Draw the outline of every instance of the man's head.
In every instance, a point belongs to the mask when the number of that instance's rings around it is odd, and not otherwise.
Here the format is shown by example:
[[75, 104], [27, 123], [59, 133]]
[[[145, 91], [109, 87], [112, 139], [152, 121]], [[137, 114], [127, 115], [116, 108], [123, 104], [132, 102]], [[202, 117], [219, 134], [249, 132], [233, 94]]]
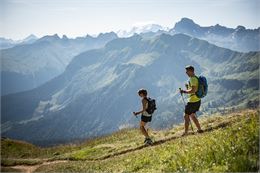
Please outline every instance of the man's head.
[[139, 89], [141, 90], [138, 90], [138, 95], [143, 98], [146, 97], [147, 97], [147, 90], [143, 89]]
[[185, 67], [186, 71], [186, 74], [190, 77], [195, 75], [194, 72], [194, 67], [190, 65]]

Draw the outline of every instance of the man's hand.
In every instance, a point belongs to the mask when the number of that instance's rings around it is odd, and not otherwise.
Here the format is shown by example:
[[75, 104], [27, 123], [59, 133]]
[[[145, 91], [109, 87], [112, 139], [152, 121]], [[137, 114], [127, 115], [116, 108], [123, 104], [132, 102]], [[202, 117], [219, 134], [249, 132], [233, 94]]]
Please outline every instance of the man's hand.
[[180, 90], [180, 93], [183, 94], [183, 93], [187, 93], [187, 91], [185, 90]]

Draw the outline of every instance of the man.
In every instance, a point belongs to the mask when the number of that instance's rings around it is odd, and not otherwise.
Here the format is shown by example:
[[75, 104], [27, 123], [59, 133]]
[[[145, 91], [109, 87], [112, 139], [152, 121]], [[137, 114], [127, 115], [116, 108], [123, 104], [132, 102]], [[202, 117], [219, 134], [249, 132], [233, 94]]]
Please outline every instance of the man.
[[200, 110], [199, 109], [201, 104], [201, 99], [197, 97], [195, 93], [197, 92], [199, 83], [198, 79], [195, 74], [193, 66], [187, 66], [185, 67], [186, 71], [186, 75], [187, 74], [189, 78], [189, 82], [186, 85], [187, 90], [181, 90], [181, 93], [187, 94], [189, 95], [189, 99], [187, 104], [185, 107], [185, 113], [184, 117], [185, 121], [184, 126], [185, 124], [185, 131], [183, 134], [183, 135], [187, 135], [190, 121], [190, 117], [192, 119], [196, 126], [198, 130], [197, 131], [198, 133], [202, 133], [203, 132], [201, 128], [200, 124], [197, 118], [196, 117], [196, 112]]
[[145, 127], [148, 122], [151, 122], [152, 118], [152, 115], [148, 114], [148, 112], [146, 111], [148, 108], [148, 101], [147, 94], [148, 96], [147, 90], [143, 89], [141, 89], [138, 91], [138, 95], [141, 97], [142, 101], [141, 100], [142, 104], [142, 110], [137, 112], [133, 112], [134, 115], [136, 116], [140, 114], [141, 114], [140, 129], [142, 133], [145, 137], [144, 143], [147, 145], [151, 145], [152, 143], [152, 141]]

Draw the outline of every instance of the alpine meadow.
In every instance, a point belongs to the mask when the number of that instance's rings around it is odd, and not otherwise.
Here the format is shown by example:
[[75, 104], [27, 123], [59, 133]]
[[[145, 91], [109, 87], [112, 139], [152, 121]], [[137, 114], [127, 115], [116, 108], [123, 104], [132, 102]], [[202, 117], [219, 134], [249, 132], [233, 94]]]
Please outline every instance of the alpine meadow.
[[1, 85], [1, 172], [150, 172], [259, 172], [259, 91], [260, 23], [257, 19], [260, 0], [215, 1], [199, 0], [194, 1], [186, 0], [161, 1], [151, 0], [130, 1], [108, 0], [89, 1], [77, 0], [40, 1], [24, 0], [1, 0], [0, 25], [4, 26], [0, 33]]

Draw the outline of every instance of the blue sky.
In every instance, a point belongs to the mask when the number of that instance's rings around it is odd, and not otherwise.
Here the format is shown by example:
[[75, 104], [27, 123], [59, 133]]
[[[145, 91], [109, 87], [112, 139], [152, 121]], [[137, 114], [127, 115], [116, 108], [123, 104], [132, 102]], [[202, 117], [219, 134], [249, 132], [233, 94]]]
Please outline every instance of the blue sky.
[[175, 23], [183, 17], [187, 17], [192, 19], [197, 23], [204, 26], [219, 24], [230, 27], [235, 27], [238, 25], [243, 25], [248, 28], [256, 28], [260, 26], [259, 13], [260, 5], [260, 0], [0, 0], [0, 36], [15, 39], [22, 39], [30, 34], [34, 34], [39, 37], [46, 35], [51, 35], [57, 33], [61, 36], [65, 34], [70, 37], [83, 36], [87, 34], [97, 34], [101, 32], [116, 31], [123, 29], [127, 30], [137, 23], [156, 23], [166, 27], [173, 27]]

